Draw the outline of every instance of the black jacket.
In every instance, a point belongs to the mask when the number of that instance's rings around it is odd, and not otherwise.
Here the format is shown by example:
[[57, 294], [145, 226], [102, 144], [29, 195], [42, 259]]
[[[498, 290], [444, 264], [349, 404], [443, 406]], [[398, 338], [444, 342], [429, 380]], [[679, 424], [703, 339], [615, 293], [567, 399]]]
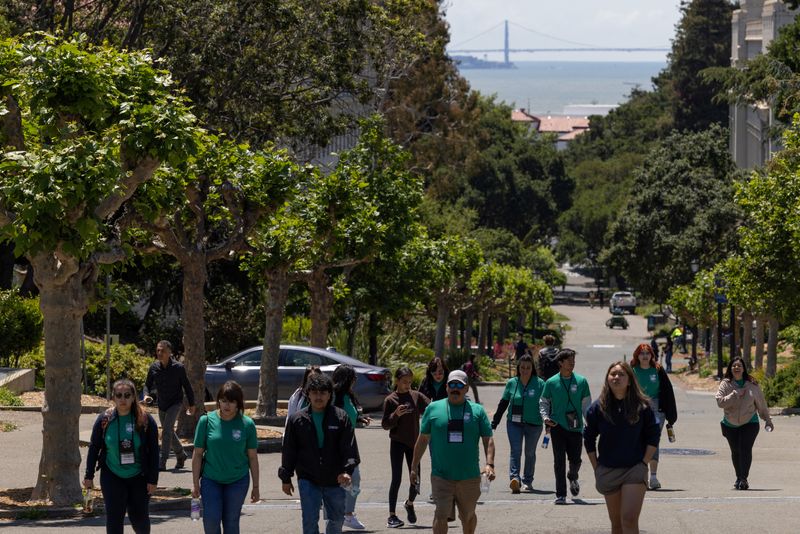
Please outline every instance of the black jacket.
[[354, 431], [348, 416], [344, 410], [329, 405], [325, 413], [323, 424], [325, 435], [323, 448], [318, 447], [316, 429], [310, 413], [311, 406], [293, 414], [286, 425], [282, 448], [282, 460], [278, 475], [283, 483], [289, 483], [296, 470], [298, 478], [306, 479], [319, 486], [338, 486], [337, 476], [342, 473], [352, 474], [360, 459]]
[[157, 359], [150, 367], [147, 376], [144, 389], [144, 395], [149, 395], [154, 385], [157, 393], [157, 402], [159, 410], [164, 411], [183, 401], [183, 395], [185, 391], [189, 406], [193, 406], [195, 402], [194, 394], [186, 374], [185, 366], [172, 358], [165, 369]]
[[[145, 429], [137, 429], [141, 442], [140, 458], [142, 465], [142, 470], [147, 483], [156, 485], [158, 481], [159, 469], [159, 456], [158, 427], [153, 417], [147, 413], [147, 423]], [[108, 425], [117, 415], [116, 408], [100, 414], [95, 421], [92, 431], [86, 464], [85, 479], [92, 480], [97, 469], [107, 468], [105, 460], [106, 449], [105, 442], [105, 431]]]
[[437, 392], [433, 385], [433, 380], [429, 380], [427, 376], [419, 386], [418, 391], [427, 397], [431, 402], [447, 398], [447, 391], [446, 384], [443, 382], [437, 394]]
[[663, 412], [667, 423], [671, 426], [677, 421], [677, 413], [676, 402], [672, 385], [667, 373], [662, 367], [658, 367], [659, 389], [659, 411]]

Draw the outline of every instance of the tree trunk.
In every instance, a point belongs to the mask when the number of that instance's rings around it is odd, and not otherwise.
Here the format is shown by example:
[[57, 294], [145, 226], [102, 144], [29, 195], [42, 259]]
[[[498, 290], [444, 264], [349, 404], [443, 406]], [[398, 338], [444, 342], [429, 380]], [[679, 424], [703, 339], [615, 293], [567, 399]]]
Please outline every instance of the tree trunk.
[[751, 311], [744, 310], [742, 313], [742, 324], [743, 328], [742, 345], [742, 355], [747, 364], [751, 366], [752, 344], [752, 329], [753, 315]]
[[333, 290], [329, 285], [329, 277], [324, 270], [319, 269], [313, 272], [307, 283], [309, 288], [311, 300], [310, 313], [311, 317], [311, 337], [310, 342], [312, 346], [322, 348], [327, 346], [328, 331], [333, 301]]
[[205, 342], [204, 293], [207, 276], [207, 261], [204, 253], [190, 258], [189, 262], [182, 264], [183, 277], [182, 288], [182, 309], [184, 364], [189, 382], [194, 393], [196, 405], [196, 410], [194, 416], [186, 414], [185, 410], [181, 410], [178, 419], [177, 434], [183, 438], [193, 438], [196, 424], [200, 416], [204, 413], [206, 357]]
[[478, 347], [478, 354], [485, 354], [487, 345], [488, 335], [489, 314], [486, 310], [479, 313], [479, 324]]
[[502, 315], [500, 318], [499, 325], [498, 340], [502, 345], [505, 341], [509, 336], [509, 321], [507, 315]]
[[40, 292], [40, 307], [44, 321], [45, 359], [45, 390], [42, 411], [42, 435], [43, 443], [37, 480], [31, 498], [49, 500], [58, 506], [70, 506], [81, 501], [79, 430], [79, 422], [81, 410], [81, 368], [80, 331], [81, 320], [88, 307], [88, 295], [93, 288], [96, 275], [94, 267], [83, 267], [60, 283], [53, 279], [57, 270], [53, 257], [39, 259], [33, 262], [36, 268], [36, 279]]
[[777, 347], [779, 324], [778, 320], [775, 316], [770, 315], [768, 320], [769, 334], [767, 349], [767, 360], [765, 372], [765, 377], [772, 377], [776, 374], [777, 360]]
[[472, 342], [473, 336], [474, 314], [472, 311], [469, 310], [465, 312], [465, 317], [464, 338], [465, 342], [462, 346], [462, 350], [464, 349], [471, 352]]
[[711, 351], [707, 355], [708, 358], [715, 357], [717, 356], [719, 349], [717, 346], [718, 342], [718, 338], [717, 333], [718, 327], [715, 323], [715, 325], [711, 327]]
[[764, 325], [765, 317], [759, 314], [756, 318], [755, 346], [754, 367], [755, 369], [759, 369], [763, 367], [764, 345]]
[[278, 370], [280, 346], [285, 306], [288, 298], [290, 283], [285, 269], [266, 273], [265, 277], [267, 281], [265, 312], [266, 317], [262, 356], [260, 370], [258, 402], [255, 414], [257, 418], [277, 416], [278, 390]]
[[359, 319], [359, 315], [358, 311], [354, 310], [352, 319], [348, 321], [346, 346], [346, 354], [353, 355], [355, 351], [355, 343], [356, 335], [358, 327]]
[[377, 365], [378, 357], [378, 339], [379, 327], [378, 314], [372, 311], [369, 315], [368, 333], [369, 345], [369, 362], [373, 365]]
[[449, 318], [450, 327], [449, 328], [449, 347], [451, 352], [455, 352], [458, 348], [459, 334], [459, 314], [452, 312]]
[[[449, 313], [449, 308], [447, 304], [446, 296], [440, 295], [437, 298], [437, 314], [434, 347], [434, 353], [436, 357], [444, 358], [444, 341]], [[455, 333], [451, 328], [451, 347], [453, 341], [457, 335], [457, 329]]]

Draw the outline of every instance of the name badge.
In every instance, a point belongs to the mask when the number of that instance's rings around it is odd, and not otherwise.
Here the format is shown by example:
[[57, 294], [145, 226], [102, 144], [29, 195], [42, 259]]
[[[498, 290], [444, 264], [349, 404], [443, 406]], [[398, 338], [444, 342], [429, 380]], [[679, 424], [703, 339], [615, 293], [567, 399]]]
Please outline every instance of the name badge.
[[528, 390], [527, 395], [530, 397], [534, 397], [536, 393], [536, 390], [534, 389], [530, 389], [532, 390]]
[[464, 443], [464, 420], [460, 419], [454, 420], [449, 420], [447, 429], [448, 443]]
[[511, 405], [511, 421], [514, 423], [522, 423], [523, 411], [523, 405]]
[[651, 375], [650, 377], [650, 381], [652, 382], [656, 382], [657, 380], [657, 376], [655, 375]]
[[570, 390], [572, 393], [576, 393], [578, 388], [577, 389], [577, 384], [573, 384], [570, 386]]
[[120, 456], [120, 465], [130, 465], [135, 463], [134, 445], [132, 440], [126, 439], [119, 442]]

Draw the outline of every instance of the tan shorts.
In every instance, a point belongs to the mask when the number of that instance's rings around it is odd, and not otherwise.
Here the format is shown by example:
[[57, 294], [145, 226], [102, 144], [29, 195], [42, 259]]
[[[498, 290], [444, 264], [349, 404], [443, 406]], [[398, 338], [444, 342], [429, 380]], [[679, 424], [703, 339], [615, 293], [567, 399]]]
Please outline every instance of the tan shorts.
[[431, 475], [431, 483], [432, 493], [435, 504], [435, 517], [444, 520], [451, 516], [455, 504], [458, 508], [460, 520], [464, 523], [470, 520], [475, 513], [477, 502], [480, 496], [480, 477], [457, 481], [448, 480]]
[[608, 495], [617, 492], [623, 485], [632, 484], [646, 484], [648, 475], [648, 467], [641, 462], [632, 467], [622, 468], [612, 468], [599, 465], [595, 471], [596, 484], [596, 488], [598, 492], [604, 495]]

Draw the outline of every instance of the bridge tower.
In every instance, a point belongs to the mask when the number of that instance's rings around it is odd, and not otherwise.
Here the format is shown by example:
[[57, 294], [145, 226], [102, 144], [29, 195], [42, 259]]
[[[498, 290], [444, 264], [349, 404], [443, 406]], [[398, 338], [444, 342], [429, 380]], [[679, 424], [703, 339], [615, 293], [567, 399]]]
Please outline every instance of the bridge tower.
[[509, 31], [508, 20], [504, 20], [504, 27], [505, 30], [504, 35], [504, 60], [506, 65], [510, 64], [509, 63]]

